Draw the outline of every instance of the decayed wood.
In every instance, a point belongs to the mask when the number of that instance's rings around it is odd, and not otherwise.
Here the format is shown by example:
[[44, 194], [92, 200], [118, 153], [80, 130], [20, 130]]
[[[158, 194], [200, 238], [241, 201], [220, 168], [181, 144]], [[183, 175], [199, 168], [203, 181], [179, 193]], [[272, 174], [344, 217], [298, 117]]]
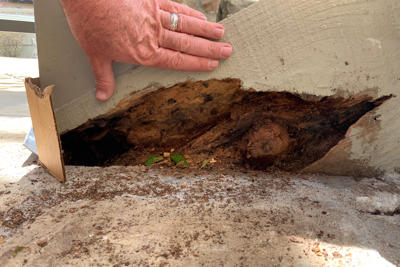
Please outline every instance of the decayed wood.
[[155, 151], [169, 151], [170, 147], [193, 158], [201, 154], [207, 157], [218, 157], [220, 163], [261, 169], [276, 168], [288, 171], [298, 171], [321, 158], [343, 138], [348, 128], [362, 116], [392, 97], [388, 96], [374, 100], [366, 94], [351, 98], [302, 96], [286, 92], [261, 92], [242, 90], [240, 80], [235, 79], [215, 80], [182, 83], [147, 94], [140, 98], [131, 98], [126, 100], [129, 105], [106, 116], [93, 120], [62, 136], [63, 147], [67, 163], [76, 165], [135, 164], [144, 163], [143, 158], [149, 157]]

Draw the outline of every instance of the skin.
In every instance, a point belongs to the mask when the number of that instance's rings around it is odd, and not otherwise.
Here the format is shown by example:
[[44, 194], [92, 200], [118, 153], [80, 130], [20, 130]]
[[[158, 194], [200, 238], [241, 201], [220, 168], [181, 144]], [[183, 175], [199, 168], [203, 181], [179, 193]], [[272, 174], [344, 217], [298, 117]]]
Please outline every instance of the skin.
[[[139, 65], [185, 71], [212, 71], [218, 66], [219, 60], [228, 58], [232, 53], [232, 48], [230, 44], [212, 41], [207, 39], [220, 39], [224, 33], [224, 27], [216, 23], [208, 22], [203, 14], [188, 7], [168, 0], [120, 0], [116, 1], [106, 0], [61, 0], [63, 7], [72, 32], [89, 58], [95, 75], [96, 85], [96, 98], [100, 101], [105, 101], [111, 97], [115, 88], [114, 76], [112, 70], [112, 62], [122, 62]], [[177, 31], [170, 30], [170, 13], [175, 13], [180, 16]]]

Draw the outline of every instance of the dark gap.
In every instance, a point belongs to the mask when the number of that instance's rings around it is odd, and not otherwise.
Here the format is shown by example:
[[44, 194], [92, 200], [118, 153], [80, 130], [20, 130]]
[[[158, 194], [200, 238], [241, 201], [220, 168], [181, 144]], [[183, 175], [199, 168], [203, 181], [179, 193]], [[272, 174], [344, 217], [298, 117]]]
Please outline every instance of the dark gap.
[[376, 210], [373, 212], [367, 212], [370, 213], [372, 215], [376, 215], [389, 216], [393, 216], [400, 215], [400, 207], [392, 211], [385, 212], [379, 211], [381, 210]]
[[366, 95], [354, 96], [349, 98], [335, 97], [302, 96], [287, 92], [257, 92], [253, 90], [242, 90], [240, 80], [236, 79], [212, 80], [208, 81], [186, 82], [152, 92], [137, 99], [131, 98], [128, 110], [116, 110], [111, 116], [94, 119], [75, 129], [66, 133], [61, 136], [66, 164], [91, 166], [130, 165], [142, 164], [150, 155], [168, 151], [172, 148], [191, 159], [192, 164], [198, 166], [205, 158], [214, 157], [218, 162], [212, 166], [261, 169], [276, 168], [288, 171], [299, 170], [321, 158], [343, 138], [348, 128], [361, 117], [393, 96], [385, 96], [375, 100]]

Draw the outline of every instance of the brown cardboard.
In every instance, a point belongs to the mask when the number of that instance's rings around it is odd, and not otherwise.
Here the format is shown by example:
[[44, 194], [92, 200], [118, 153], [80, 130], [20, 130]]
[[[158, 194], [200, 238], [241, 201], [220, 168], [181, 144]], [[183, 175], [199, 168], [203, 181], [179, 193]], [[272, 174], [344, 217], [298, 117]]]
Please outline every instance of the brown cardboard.
[[52, 103], [52, 94], [54, 86], [47, 87], [42, 91], [40, 88], [40, 84], [39, 79], [26, 78], [25, 81], [26, 92], [29, 105], [32, 122], [35, 135], [36, 143], [39, 156], [39, 161], [48, 171], [52, 175], [60, 181], [65, 182], [66, 175], [65, 174], [64, 164], [61, 147], [59, 136], [57, 129]]

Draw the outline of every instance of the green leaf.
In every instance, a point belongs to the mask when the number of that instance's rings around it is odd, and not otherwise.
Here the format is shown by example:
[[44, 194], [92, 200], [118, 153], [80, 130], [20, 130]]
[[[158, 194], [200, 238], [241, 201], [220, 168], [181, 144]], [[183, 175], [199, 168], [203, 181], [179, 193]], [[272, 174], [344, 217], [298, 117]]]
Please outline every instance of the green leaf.
[[20, 246], [18, 247], [16, 247], [13, 252], [13, 255], [14, 257], [20, 252], [27, 247]]
[[187, 166], [188, 164], [186, 160], [183, 156], [183, 155], [176, 153], [172, 153], [170, 156], [171, 161], [175, 163], [175, 165], [180, 164], [178, 163], [183, 162], [183, 166]]
[[200, 168], [201, 169], [202, 169], [208, 165], [211, 160], [211, 158], [204, 160]]
[[158, 155], [153, 155], [143, 164], [146, 166], [148, 166], [161, 161], [164, 159], [162, 156]]

